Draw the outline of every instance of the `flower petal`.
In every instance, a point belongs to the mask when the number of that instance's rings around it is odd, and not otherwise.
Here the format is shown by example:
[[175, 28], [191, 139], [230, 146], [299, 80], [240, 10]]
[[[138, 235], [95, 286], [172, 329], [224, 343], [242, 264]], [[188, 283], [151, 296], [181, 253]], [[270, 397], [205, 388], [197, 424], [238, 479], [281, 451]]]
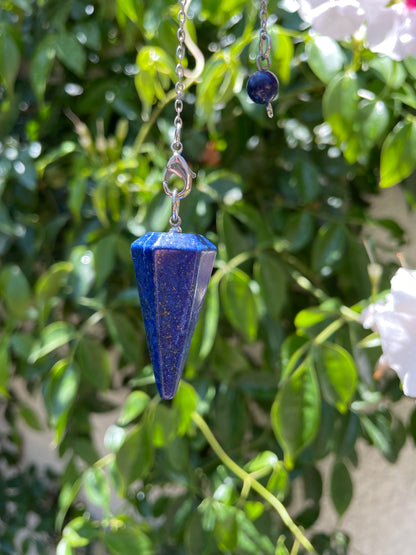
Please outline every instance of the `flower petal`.
[[393, 298], [394, 310], [397, 311], [412, 314], [416, 319], [416, 271], [403, 268], [400, 268], [396, 273], [391, 280], [391, 293]]
[[380, 335], [383, 353], [389, 362], [392, 369], [396, 371], [402, 381], [407, 373], [416, 374], [416, 336], [415, 317], [407, 314], [392, 312], [385, 312], [376, 316], [376, 324]]
[[416, 372], [407, 372], [404, 377], [402, 381], [403, 391], [406, 396], [415, 397], [416, 397]]

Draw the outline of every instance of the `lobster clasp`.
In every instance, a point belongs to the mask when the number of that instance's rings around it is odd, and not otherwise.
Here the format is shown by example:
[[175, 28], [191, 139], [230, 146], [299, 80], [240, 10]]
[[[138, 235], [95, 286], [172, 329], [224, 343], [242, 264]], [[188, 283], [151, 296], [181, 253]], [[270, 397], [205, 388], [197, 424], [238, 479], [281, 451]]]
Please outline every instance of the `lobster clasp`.
[[192, 185], [192, 179], [196, 177], [196, 174], [192, 171], [183, 157], [179, 153], [175, 152], [168, 161], [163, 184], [163, 188], [166, 194], [172, 199], [174, 192], [169, 189], [168, 183], [171, 177], [175, 176], [183, 180], [184, 184], [184, 188], [176, 192], [176, 200], [180, 200], [186, 197], [190, 193]]

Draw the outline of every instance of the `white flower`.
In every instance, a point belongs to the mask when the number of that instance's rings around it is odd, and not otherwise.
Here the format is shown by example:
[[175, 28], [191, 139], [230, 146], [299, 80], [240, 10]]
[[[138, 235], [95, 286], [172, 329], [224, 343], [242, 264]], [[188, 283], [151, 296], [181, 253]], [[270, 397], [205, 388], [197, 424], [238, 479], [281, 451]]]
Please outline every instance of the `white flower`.
[[408, 0], [394, 4], [390, 6], [388, 0], [298, 0], [300, 16], [319, 33], [330, 37], [336, 40], [342, 40], [351, 36], [359, 30], [364, 23], [367, 27], [367, 44], [372, 51], [387, 55], [396, 60], [401, 60], [408, 56], [416, 56], [416, 5], [415, 0]]
[[336, 40], [343, 40], [350, 36], [364, 23], [365, 17], [365, 13], [358, 0], [299, 0], [299, 14], [307, 23], [311, 24], [315, 31], [323, 35], [329, 36]]
[[384, 362], [396, 371], [401, 381], [405, 395], [416, 397], [416, 271], [400, 268], [393, 277], [391, 281], [391, 292], [384, 301], [378, 301], [368, 306], [361, 314], [361, 322], [365, 328], [372, 329], [380, 334], [381, 344], [383, 352]]
[[396, 60], [401, 60], [408, 56], [416, 56], [416, 10], [409, 8], [403, 3], [399, 3], [389, 7], [383, 7], [375, 11], [373, 15], [368, 14], [367, 21], [367, 41], [370, 48], [373, 52], [387, 55]]

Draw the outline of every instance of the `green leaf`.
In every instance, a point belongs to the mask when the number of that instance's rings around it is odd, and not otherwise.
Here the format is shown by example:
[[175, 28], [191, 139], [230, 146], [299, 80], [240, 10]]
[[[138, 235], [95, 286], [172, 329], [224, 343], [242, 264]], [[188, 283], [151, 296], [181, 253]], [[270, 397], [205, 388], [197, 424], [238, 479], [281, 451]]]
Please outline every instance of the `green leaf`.
[[137, 367], [140, 367], [142, 359], [142, 346], [139, 340], [138, 330], [133, 325], [126, 315], [113, 311], [106, 314], [106, 322], [111, 336], [116, 345], [120, 347], [125, 357], [130, 361], [136, 364]]
[[123, 481], [125, 491], [127, 486], [136, 480], [144, 478], [148, 473], [153, 465], [154, 455], [154, 450], [149, 428], [147, 424], [143, 423], [134, 427], [127, 435], [116, 455], [116, 463], [120, 476]]
[[153, 104], [157, 99], [161, 100], [165, 97], [165, 92], [175, 78], [175, 65], [173, 61], [162, 48], [154, 46], [145, 46], [140, 49], [137, 56], [136, 61], [139, 71], [135, 76], [135, 84], [138, 95], [144, 104], [149, 106]]
[[258, 501], [247, 501], [244, 507], [248, 517], [252, 520], [256, 520], [257, 519], [263, 514], [264, 508], [262, 503]]
[[78, 246], [73, 248], [70, 255], [70, 262], [74, 268], [69, 279], [69, 283], [73, 289], [73, 293], [76, 298], [82, 297], [88, 294], [94, 282], [96, 273], [95, 272], [95, 261], [93, 252], [84, 246]]
[[360, 415], [360, 421], [371, 442], [376, 446], [387, 460], [391, 462], [395, 462], [406, 439], [406, 431], [401, 421], [397, 418], [393, 416], [386, 410], [381, 410], [370, 416], [364, 415]]
[[83, 77], [84, 75], [87, 58], [86, 53], [84, 49], [74, 35], [62, 31], [57, 35], [56, 42], [56, 49], [57, 57], [65, 67], [74, 73], [79, 77]]
[[68, 544], [72, 547], [80, 547], [88, 545], [97, 537], [99, 532], [98, 527], [95, 523], [89, 521], [82, 517], [77, 517], [68, 523], [63, 530], [63, 538], [67, 540]]
[[158, 405], [154, 412], [152, 424], [152, 439], [154, 447], [162, 447], [168, 444], [174, 440], [178, 432], [179, 414], [175, 408], [170, 409], [163, 405]]
[[277, 439], [283, 448], [286, 466], [292, 468], [297, 455], [308, 445], [312, 442], [316, 435], [319, 427], [321, 403], [317, 379], [310, 359], [308, 358], [284, 384], [278, 393], [272, 407], [271, 414], [271, 419], [273, 430]]
[[341, 516], [345, 513], [352, 499], [353, 493], [353, 484], [348, 470], [344, 463], [340, 462], [336, 462], [332, 470], [331, 479], [331, 498], [337, 513]]
[[111, 425], [106, 431], [104, 438], [104, 445], [109, 451], [114, 452], [118, 451], [126, 436], [126, 429], [116, 425]]
[[386, 84], [391, 89], [399, 89], [405, 81], [407, 76], [402, 62], [395, 61], [388, 56], [375, 56], [368, 64]]
[[289, 490], [290, 482], [289, 476], [287, 470], [284, 468], [283, 463], [278, 463], [275, 467], [267, 483], [267, 488], [274, 496], [283, 501]]
[[229, 483], [222, 483], [215, 491], [213, 494], [213, 499], [223, 504], [231, 506], [237, 501], [238, 497], [236, 490], [233, 484]]
[[192, 414], [195, 410], [198, 402], [198, 395], [192, 386], [182, 380], [179, 385], [178, 390], [173, 400], [173, 405], [179, 412], [178, 434], [182, 436], [186, 434], [191, 426], [192, 418]]
[[82, 35], [83, 37], [83, 45], [85, 40], [85, 45], [93, 50], [100, 51], [101, 49], [101, 35], [100, 22], [91, 20], [87, 21], [83, 21], [78, 23], [74, 26], [73, 31], [77, 36]]
[[375, 100], [373, 101], [366, 101], [360, 102], [358, 113], [362, 135], [361, 137], [363, 146], [368, 150], [377, 143], [384, 135], [388, 127], [390, 119], [390, 115], [386, 104], [380, 100]]
[[238, 538], [238, 527], [236, 517], [236, 511], [234, 507], [229, 507], [219, 503], [215, 503], [216, 513], [216, 519], [214, 529], [214, 536], [219, 549], [222, 551], [234, 552], [237, 546]]
[[79, 380], [79, 369], [74, 365], [65, 360], [60, 360], [53, 366], [48, 379], [45, 383], [44, 394], [45, 405], [47, 409], [50, 423], [54, 427], [56, 432], [55, 436], [57, 443], [61, 440], [66, 424], [69, 412], [74, 402], [78, 390]]
[[62, 486], [59, 494], [58, 503], [59, 510], [56, 515], [55, 523], [56, 525], [56, 529], [61, 529], [66, 516], [76, 497], [77, 496], [81, 486], [81, 481], [74, 475], [74, 481], [68, 482], [70, 481], [65, 482]]
[[11, 364], [9, 352], [9, 339], [7, 335], [2, 335], [0, 342], [0, 397], [8, 397], [9, 393], [9, 384], [11, 373]]
[[63, 346], [75, 338], [76, 334], [76, 330], [71, 324], [64, 322], [54, 322], [42, 330], [39, 343], [36, 343], [30, 354], [28, 361], [31, 364], [58, 348]]
[[148, 405], [150, 401], [150, 397], [145, 393], [141, 391], [132, 391], [127, 398], [122, 407], [118, 421], [118, 426], [125, 426], [130, 423], [135, 419], [145, 410]]
[[43, 102], [45, 92], [48, 80], [54, 63], [56, 52], [56, 37], [52, 35], [46, 35], [37, 45], [31, 60], [30, 69], [30, 81], [36, 98], [39, 103]]
[[405, 58], [404, 63], [405, 66], [410, 75], [414, 78], [416, 78], [416, 58], [412, 56], [408, 56], [410, 57]]
[[326, 343], [314, 352], [317, 354], [317, 363], [318, 374], [324, 397], [328, 403], [332, 404], [342, 413], [346, 412], [355, 392], [358, 379], [358, 373], [353, 359], [349, 353], [342, 347], [334, 344]]
[[[259, 531], [258, 529], [248, 517], [248, 511], [247, 513], [241, 510], [237, 510], [236, 515], [238, 530], [238, 546], [234, 553], [240, 553], [250, 555], [275, 555], [274, 536], [272, 541], [269, 536], [269, 532]], [[249, 502], [245, 506], [246, 510], [251, 511], [252, 516], [259, 516], [260, 510], [264, 509], [262, 502]]]
[[66, 282], [69, 273], [72, 271], [73, 267], [71, 263], [67, 262], [59, 262], [52, 265], [38, 280], [35, 286], [35, 291], [37, 302], [41, 304], [45, 303], [58, 294], [60, 289]]
[[15, 34], [11, 25], [2, 21], [0, 24], [0, 83], [4, 84], [10, 95], [13, 95], [14, 85], [19, 70], [20, 62], [20, 53], [19, 48], [14, 36]]
[[343, 52], [337, 42], [328, 37], [316, 35], [312, 37], [306, 44], [306, 52], [309, 66], [318, 78], [327, 85], [342, 69], [345, 61]]
[[231, 99], [234, 93], [234, 87], [239, 73], [238, 58], [233, 59], [228, 55], [219, 51], [207, 61], [199, 83], [197, 87], [196, 98], [196, 104], [199, 111], [208, 119], [212, 117], [218, 104], [225, 104]]
[[250, 280], [247, 274], [238, 269], [226, 274], [222, 280], [220, 290], [222, 303], [226, 317], [232, 326], [241, 333], [246, 341], [254, 341], [257, 335], [258, 320], [256, 299], [250, 287]]
[[31, 293], [29, 284], [25, 276], [19, 267], [15, 265], [5, 266], [0, 272], [0, 294], [10, 314], [19, 319], [23, 319], [26, 317], [27, 311], [30, 305], [31, 297]]
[[300, 366], [304, 359], [307, 352], [308, 340], [304, 335], [293, 334], [293, 335], [288, 336], [282, 345], [281, 352], [281, 364], [282, 368], [281, 375], [281, 383], [285, 380]]
[[[28, 405], [20, 401], [19, 411], [20, 415], [28, 426], [32, 429], [38, 431], [42, 431], [43, 427], [40, 421], [37, 413]], [[1, 353], [0, 355], [0, 364], [1, 362]], [[0, 392], [1, 390], [1, 383], [0, 385]], [[1, 369], [0, 372], [1, 374]]]
[[319, 229], [318, 234], [313, 244], [312, 251], [312, 267], [315, 271], [319, 271], [322, 275], [326, 276], [331, 274], [334, 267], [342, 262], [346, 246], [346, 234], [344, 226], [337, 223], [332, 223], [323, 226]]
[[285, 543], [286, 539], [282, 536], [281, 536], [278, 541], [278, 543], [276, 546], [275, 554], [273, 555], [290, 555], [289, 551], [286, 546]]
[[277, 257], [271, 254], [261, 253], [257, 259], [254, 269], [254, 276], [260, 287], [260, 293], [263, 299], [267, 312], [273, 319], [277, 320], [280, 318], [281, 312], [285, 304], [287, 296], [287, 275]]
[[111, 493], [109, 485], [104, 472], [101, 468], [91, 467], [84, 472], [83, 477], [83, 483], [85, 492], [90, 502], [95, 505], [101, 508], [105, 511], [109, 511], [109, 506]]
[[248, 251], [252, 248], [252, 242], [249, 235], [246, 230], [242, 229], [237, 223], [235, 219], [227, 212], [220, 212], [218, 219], [218, 226], [221, 231], [221, 236], [226, 248], [228, 259], [230, 259], [241, 253]]
[[296, 252], [303, 248], [310, 240], [314, 232], [314, 227], [313, 218], [309, 212], [303, 211], [298, 211], [287, 218], [283, 233], [285, 239], [288, 243], [289, 251]]
[[294, 46], [291, 37], [286, 33], [284, 28], [275, 25], [270, 27], [269, 32], [271, 39], [272, 63], [277, 75], [279, 75], [279, 80], [284, 83], [288, 83], [290, 79], [290, 75], [293, 57], [294, 55]]
[[358, 106], [356, 121], [356, 132], [350, 138], [344, 150], [344, 155], [349, 164], [353, 164], [367, 154], [384, 136], [387, 131], [390, 121], [390, 113], [385, 103], [380, 100], [362, 100]]
[[74, 552], [71, 547], [68, 540], [64, 537], [58, 544], [57, 546], [56, 555], [72, 555], [75, 553]]
[[133, 22], [139, 25], [141, 25], [143, 21], [143, 4], [141, 0], [117, 0], [117, 5], [128, 18]]
[[104, 283], [114, 268], [115, 263], [116, 251], [117, 235], [113, 234], [100, 239], [92, 248], [92, 251], [94, 255], [96, 278], [97, 287], [101, 287]]
[[91, 336], [83, 336], [78, 343], [75, 356], [77, 361], [84, 376], [93, 386], [102, 391], [107, 390], [111, 382], [111, 364], [109, 356], [106, 349], [104, 348], [99, 340]]
[[305, 158], [295, 164], [294, 168], [291, 174], [290, 185], [295, 188], [300, 198], [305, 204], [310, 203], [319, 198], [322, 192], [322, 186], [320, 180], [320, 176], [317, 167], [307, 158]]
[[276, 454], [270, 451], [265, 451], [260, 453], [253, 459], [248, 463], [244, 467], [247, 472], [251, 473], [255, 472], [269, 469], [270, 471], [278, 462], [278, 458]]
[[358, 84], [356, 74], [349, 71], [348, 72], [337, 75], [329, 84], [324, 94], [322, 105], [323, 113], [326, 120], [330, 125], [339, 145], [345, 141], [348, 141], [351, 136], [355, 134], [355, 125], [358, 107]]
[[207, 292], [192, 340], [188, 361], [192, 365], [193, 358], [199, 361], [203, 361], [210, 353], [213, 347], [216, 337], [218, 329], [219, 311], [220, 306], [219, 299], [218, 286], [208, 287]]
[[86, 196], [87, 188], [87, 179], [82, 177], [77, 173], [77, 178], [70, 180], [68, 184], [69, 194], [68, 203], [68, 207], [75, 222], [80, 223], [82, 214], [81, 210]]
[[135, 554], [139, 555], [153, 555], [155, 552], [151, 541], [143, 532], [138, 524], [134, 523], [128, 523], [128, 526], [115, 528], [106, 531], [103, 537], [104, 542], [106, 546], [113, 555]]
[[294, 322], [296, 328], [308, 328], [313, 326], [323, 321], [328, 317], [328, 313], [319, 307], [315, 307], [302, 310], [296, 315]]
[[194, 553], [200, 555], [211, 555], [216, 552], [217, 547], [213, 538], [211, 527], [203, 527], [199, 511], [194, 511], [187, 522], [184, 537], [184, 544], [187, 550], [187, 553]]
[[413, 172], [416, 167], [416, 121], [400, 121], [394, 128], [386, 138], [383, 144], [381, 153], [380, 180], [380, 186], [384, 188], [390, 187], [399, 183]]

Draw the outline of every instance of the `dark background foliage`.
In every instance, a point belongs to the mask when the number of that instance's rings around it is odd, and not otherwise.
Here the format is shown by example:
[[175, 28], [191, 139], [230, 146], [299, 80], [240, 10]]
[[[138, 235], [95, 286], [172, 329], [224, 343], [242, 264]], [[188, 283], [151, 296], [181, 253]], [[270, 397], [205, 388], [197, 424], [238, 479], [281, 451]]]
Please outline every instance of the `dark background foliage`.
[[[399, 382], [390, 375], [377, 382], [371, 375], [380, 350], [370, 348], [357, 316], [371, 293], [387, 287], [393, 267], [386, 267], [379, 283], [371, 282], [367, 269], [369, 260], [361, 236], [363, 226], [386, 229], [400, 244], [406, 238], [395, 220], [374, 220], [367, 212], [368, 194], [406, 179], [406, 200], [414, 206], [416, 131], [415, 60], [397, 62], [370, 54], [361, 43], [339, 44], [304, 31], [298, 16], [271, 0], [272, 69], [280, 78], [281, 90], [273, 121], [247, 100], [244, 83], [255, 67], [257, 8], [245, 0], [193, 1], [190, 10], [183, 140], [185, 155], [198, 175], [192, 194], [181, 205], [184, 232], [203, 233], [219, 247], [216, 266], [177, 398], [171, 403], [158, 400], [147, 352], [130, 254], [130, 242], [147, 231], [166, 230], [171, 209], [160, 188], [172, 138], [177, 6], [164, 0], [72, 1], [6, 0], [0, 6], [0, 296], [0, 395], [5, 427], [0, 438], [0, 460], [9, 470], [2, 475], [0, 491], [0, 552], [27, 553], [31, 543], [40, 555], [59, 541], [58, 555], [77, 553], [279, 554], [296, 553], [299, 546], [264, 496], [242, 484], [203, 429], [202, 415], [224, 450], [278, 501], [290, 507], [293, 483], [303, 483], [304, 500], [291, 516], [306, 531], [319, 517], [322, 483], [318, 462], [328, 456], [332, 464], [330, 490], [335, 512], [344, 514], [354, 492], [348, 469], [359, 463], [354, 446], [363, 437], [394, 463], [408, 431], [391, 408], [401, 396]], [[54, 429], [56, 448], [66, 467], [61, 476], [44, 476], [22, 466], [21, 427]], [[119, 419], [106, 431], [105, 452], [92, 441], [91, 415], [116, 409], [113, 392], [124, 392]], [[331, 536], [313, 533], [312, 542], [318, 554], [347, 554], [349, 539], [338, 530]], [[25, 539], [29, 513], [38, 515], [31, 541]], [[47, 418], [33, 409], [32, 397], [41, 394]]]

